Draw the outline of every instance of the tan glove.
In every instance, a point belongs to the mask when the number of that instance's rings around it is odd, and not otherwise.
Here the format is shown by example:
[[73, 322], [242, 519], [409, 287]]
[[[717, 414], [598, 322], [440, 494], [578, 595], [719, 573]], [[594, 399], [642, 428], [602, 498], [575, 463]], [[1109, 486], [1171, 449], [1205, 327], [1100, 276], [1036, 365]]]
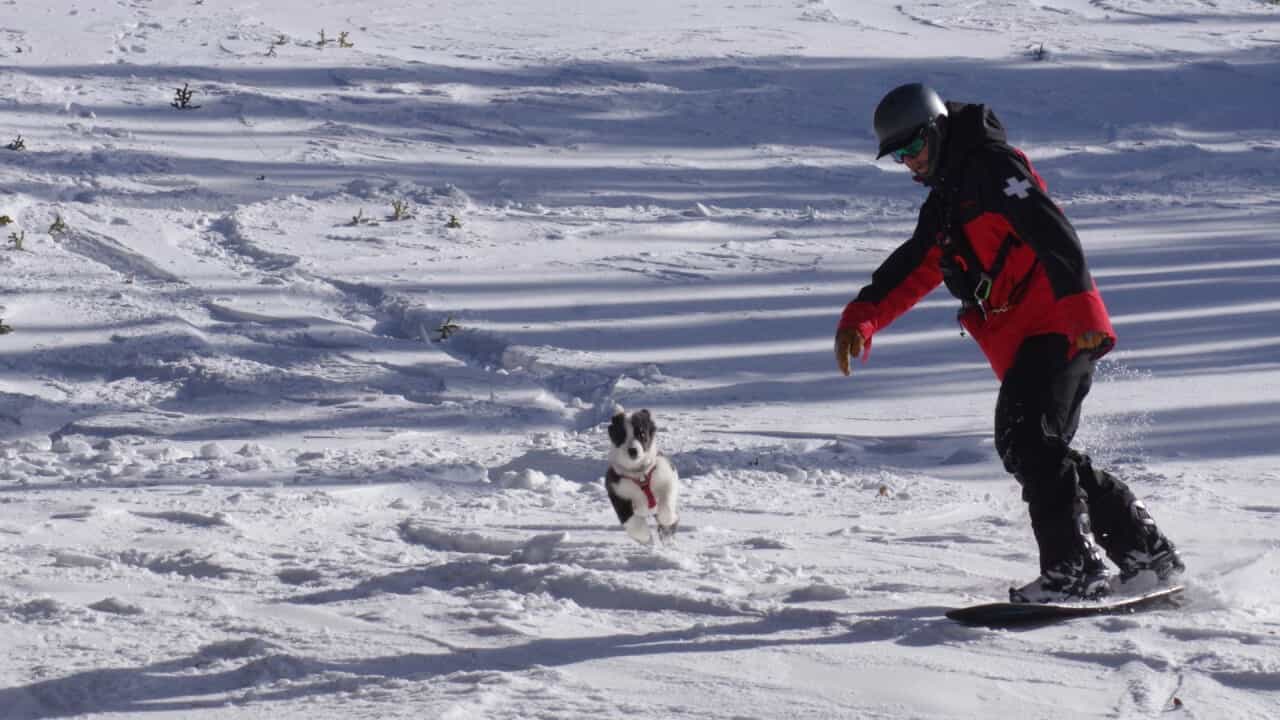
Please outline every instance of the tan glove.
[[1098, 349], [1108, 338], [1106, 333], [1095, 331], [1089, 331], [1082, 334], [1076, 338], [1075, 343], [1076, 348], [1081, 351], [1093, 351]]
[[834, 347], [837, 365], [843, 375], [848, 377], [851, 373], [850, 366], [850, 357], [856, 358], [862, 354], [865, 342], [860, 332], [855, 328], [838, 328], [835, 338]]

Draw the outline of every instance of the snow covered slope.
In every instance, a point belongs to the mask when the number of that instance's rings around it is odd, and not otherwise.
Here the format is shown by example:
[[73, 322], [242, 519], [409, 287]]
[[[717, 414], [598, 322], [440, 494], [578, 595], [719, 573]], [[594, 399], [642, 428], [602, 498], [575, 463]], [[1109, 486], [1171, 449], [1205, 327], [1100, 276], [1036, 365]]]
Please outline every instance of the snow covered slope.
[[[849, 0], [373, 1], [3, 0], [0, 24], [0, 216], [0, 319], [14, 331], [0, 337], [0, 720], [77, 717], [218, 718], [1091, 718], [1280, 716], [1280, 552], [1277, 545], [1280, 403], [1280, 6], [1257, 0], [980, 0], [958, 3]], [[939, 292], [876, 339], [875, 353], [846, 380], [834, 369], [830, 337], [841, 308], [912, 227], [923, 194], [893, 162], [875, 163], [869, 116], [884, 91], [910, 80], [995, 108], [1078, 227], [1121, 337], [1088, 401], [1080, 443], [1131, 483], [1187, 557], [1190, 604], [1183, 609], [1008, 633], [961, 627], [943, 618], [945, 608], [994, 598], [1035, 574], [1035, 548], [1015, 483], [1004, 474], [989, 439], [996, 381]], [[686, 486], [682, 530], [675, 548], [641, 549], [619, 530], [602, 488], [607, 420], [615, 405], [651, 408]]]

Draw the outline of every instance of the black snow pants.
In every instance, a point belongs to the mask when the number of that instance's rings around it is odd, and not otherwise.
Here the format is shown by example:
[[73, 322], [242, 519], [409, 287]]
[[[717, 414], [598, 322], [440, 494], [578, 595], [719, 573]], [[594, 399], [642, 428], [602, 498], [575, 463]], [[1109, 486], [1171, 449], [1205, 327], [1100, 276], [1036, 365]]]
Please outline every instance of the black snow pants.
[[1002, 382], [995, 412], [995, 444], [1007, 471], [1013, 474], [1022, 487], [1022, 497], [1028, 504], [1033, 531], [1039, 547], [1042, 572], [1063, 563], [1101, 563], [1089, 532], [1114, 561], [1142, 543], [1141, 520], [1134, 515], [1135, 497], [1127, 485], [1110, 473], [1096, 469], [1089, 457], [1069, 447], [1078, 427], [1082, 403], [1091, 388], [1095, 360], [1085, 351], [1068, 360], [1068, 339], [1060, 334], [1036, 335], [1024, 341]]

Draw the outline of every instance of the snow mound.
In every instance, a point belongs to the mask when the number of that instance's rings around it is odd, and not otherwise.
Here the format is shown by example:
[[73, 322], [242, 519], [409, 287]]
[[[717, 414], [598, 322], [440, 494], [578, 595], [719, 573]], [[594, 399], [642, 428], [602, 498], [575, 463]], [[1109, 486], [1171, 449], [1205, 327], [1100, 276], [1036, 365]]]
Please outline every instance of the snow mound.
[[100, 568], [110, 566], [113, 562], [108, 559], [95, 555], [66, 550], [55, 550], [53, 554], [54, 565], [58, 567], [81, 568]]
[[786, 601], [792, 603], [819, 602], [829, 602], [847, 599], [851, 596], [846, 589], [825, 583], [815, 583], [808, 586], [792, 590], [786, 597]]
[[125, 565], [143, 568], [158, 574], [166, 574], [170, 573], [189, 578], [212, 578], [223, 579], [246, 573], [224, 561], [219, 553], [201, 554], [193, 550], [185, 550], [174, 553], [158, 554], [132, 549], [120, 553], [118, 557], [119, 562]]
[[253, 637], [237, 640], [229, 640], [212, 643], [201, 647], [196, 654], [199, 659], [206, 661], [240, 659], [261, 656], [279, 650], [278, 646], [260, 638]]
[[117, 615], [143, 615], [145, 611], [139, 606], [126, 602], [114, 597], [109, 597], [89, 605], [90, 609], [105, 613]]
[[148, 512], [133, 511], [132, 514], [144, 518], [162, 520], [178, 524], [196, 527], [226, 527], [232, 524], [228, 515], [222, 512], [209, 514], [181, 511], [170, 511]]
[[290, 585], [304, 585], [320, 581], [323, 577], [322, 573], [316, 570], [308, 568], [285, 568], [277, 571], [276, 576], [281, 582]]
[[743, 540], [741, 544], [751, 549], [762, 550], [780, 550], [795, 549], [794, 544], [780, 538], [762, 537], [754, 537]]
[[581, 486], [555, 474], [549, 475], [530, 468], [519, 471], [505, 471], [497, 480], [495, 484], [502, 488], [521, 489], [549, 495], [575, 493], [580, 490]]
[[400, 535], [405, 541], [443, 552], [470, 553], [507, 556], [525, 546], [524, 541], [492, 537], [472, 532], [436, 528], [431, 524], [424, 521], [406, 520], [399, 525]]
[[39, 623], [54, 624], [62, 622], [75, 613], [75, 609], [53, 598], [47, 597], [39, 597], [33, 599], [9, 603], [4, 601], [0, 601], [0, 610], [6, 611], [9, 616], [18, 621], [26, 623]]
[[489, 479], [488, 468], [476, 463], [447, 463], [431, 467], [426, 470], [427, 475], [434, 480], [447, 483], [467, 484], [488, 483]]

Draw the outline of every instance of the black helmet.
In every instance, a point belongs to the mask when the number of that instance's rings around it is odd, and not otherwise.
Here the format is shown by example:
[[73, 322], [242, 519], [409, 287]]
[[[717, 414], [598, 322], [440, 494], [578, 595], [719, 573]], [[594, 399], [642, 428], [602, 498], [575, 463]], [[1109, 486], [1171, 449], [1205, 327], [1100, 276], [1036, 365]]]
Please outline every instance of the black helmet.
[[[913, 83], [897, 87], [885, 95], [875, 110], [874, 127], [879, 143], [878, 159], [908, 143], [924, 128], [936, 129], [936, 120], [940, 117], [946, 117], [948, 112], [942, 100], [934, 90], [920, 83]], [[937, 153], [936, 144], [931, 152]]]

